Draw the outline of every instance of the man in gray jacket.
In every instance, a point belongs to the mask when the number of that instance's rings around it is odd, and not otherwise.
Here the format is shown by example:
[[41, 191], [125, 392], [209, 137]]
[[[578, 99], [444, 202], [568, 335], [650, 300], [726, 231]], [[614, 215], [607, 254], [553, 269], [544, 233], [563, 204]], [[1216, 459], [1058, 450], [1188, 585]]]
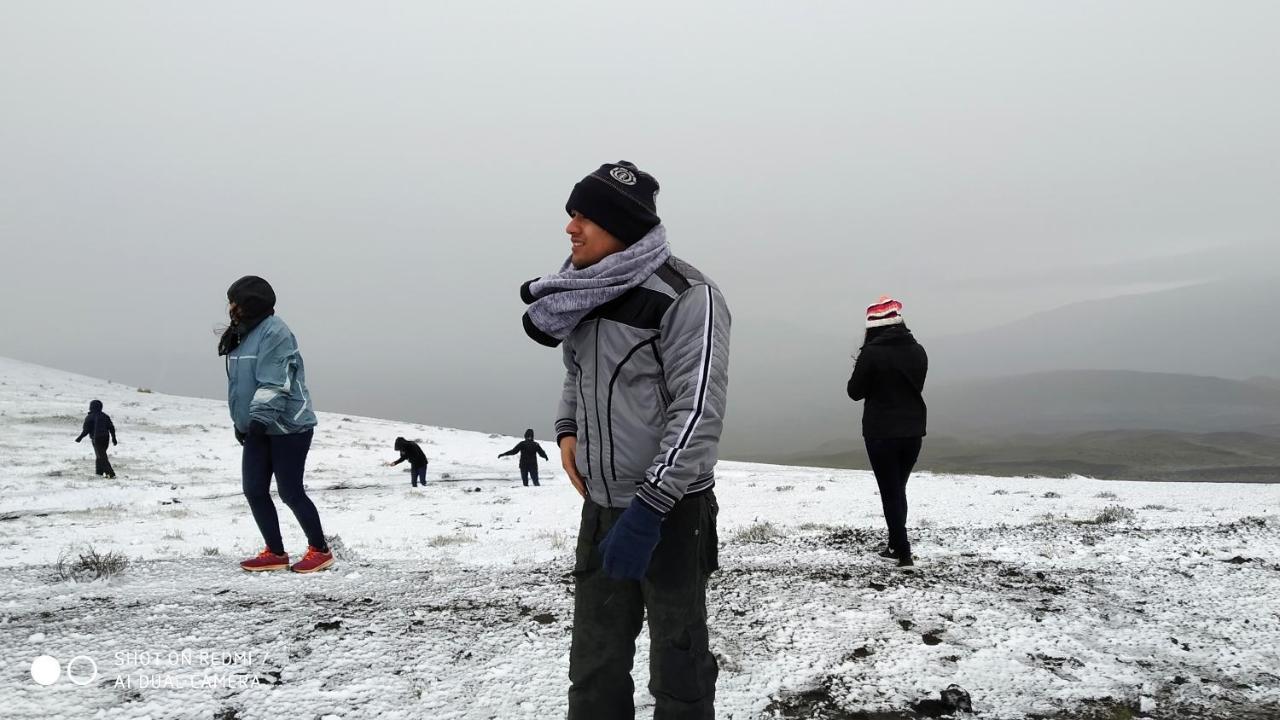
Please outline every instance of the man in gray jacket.
[[651, 642], [649, 688], [656, 701], [655, 719], [714, 719], [714, 696], [718, 667], [708, 647], [705, 598], [706, 578], [718, 567], [714, 475], [727, 397], [730, 315], [721, 291], [695, 268], [672, 256], [656, 209], [657, 181], [628, 162], [605, 164], [575, 185], [567, 204], [572, 255], [559, 272], [524, 284], [520, 295], [529, 306], [523, 325], [531, 338], [552, 348], [562, 343], [566, 375], [556, 426], [564, 469], [584, 500], [576, 553], [574, 622], [570, 662], [569, 719], [611, 720], [634, 717], [631, 670], [637, 637], [647, 610]]

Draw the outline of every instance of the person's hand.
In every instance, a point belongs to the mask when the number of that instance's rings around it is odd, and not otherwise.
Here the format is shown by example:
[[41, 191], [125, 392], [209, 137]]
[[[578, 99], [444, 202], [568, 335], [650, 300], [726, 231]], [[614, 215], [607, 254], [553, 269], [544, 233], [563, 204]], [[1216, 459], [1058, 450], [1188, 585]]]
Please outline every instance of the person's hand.
[[599, 545], [604, 573], [610, 578], [624, 580], [641, 580], [645, 577], [653, 552], [660, 540], [662, 518], [640, 502], [634, 499], [611, 528]]
[[576, 466], [576, 455], [577, 439], [573, 436], [566, 436], [560, 443], [562, 465], [570, 481], [578, 493], [583, 499], [588, 499], [584, 481]]
[[112, 441], [112, 445], [114, 446], [118, 445], [118, 441], [117, 440], [113, 438]]
[[82, 441], [83, 437], [79, 437], [75, 439], [76, 444], [77, 443], [79, 443]]
[[245, 441], [246, 435], [245, 433], [241, 432], [238, 428], [234, 428], [235, 437], [238, 443], [243, 446]]

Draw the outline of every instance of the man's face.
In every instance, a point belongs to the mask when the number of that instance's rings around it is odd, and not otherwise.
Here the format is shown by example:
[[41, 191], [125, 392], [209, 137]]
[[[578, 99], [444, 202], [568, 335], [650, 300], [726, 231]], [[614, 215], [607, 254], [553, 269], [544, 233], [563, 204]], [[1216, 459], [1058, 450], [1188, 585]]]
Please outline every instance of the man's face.
[[565, 228], [571, 239], [571, 264], [578, 269], [587, 268], [597, 263], [609, 255], [626, 250], [626, 245], [598, 225], [576, 211]]

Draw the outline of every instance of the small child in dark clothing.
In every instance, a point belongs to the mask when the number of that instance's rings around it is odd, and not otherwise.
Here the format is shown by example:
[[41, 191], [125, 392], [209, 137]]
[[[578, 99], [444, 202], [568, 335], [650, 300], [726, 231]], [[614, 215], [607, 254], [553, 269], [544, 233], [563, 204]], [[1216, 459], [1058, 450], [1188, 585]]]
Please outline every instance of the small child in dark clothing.
[[108, 443], [112, 445], [117, 445], [116, 432], [114, 426], [109, 416], [102, 412], [103, 404], [100, 400], [93, 400], [90, 404], [90, 411], [85, 418], [81, 434], [76, 438], [75, 442], [79, 443], [87, 436], [91, 436], [96, 458], [96, 474], [113, 480], [116, 476], [107, 456]]

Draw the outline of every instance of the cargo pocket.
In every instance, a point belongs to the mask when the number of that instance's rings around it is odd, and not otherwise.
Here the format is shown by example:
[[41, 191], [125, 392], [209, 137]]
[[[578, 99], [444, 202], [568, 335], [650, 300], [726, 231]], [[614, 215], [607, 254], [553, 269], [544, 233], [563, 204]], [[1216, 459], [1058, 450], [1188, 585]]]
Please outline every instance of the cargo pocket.
[[596, 531], [599, 524], [600, 511], [593, 501], [584, 500], [581, 515], [580, 525], [575, 552], [575, 563], [573, 571], [574, 578], [579, 578], [599, 568], [601, 563], [597, 548]]
[[[649, 688], [661, 708], [671, 701], [684, 706], [681, 717], [713, 718], [714, 687], [718, 674], [718, 664], [709, 649], [708, 631], [704, 621], [696, 621], [677, 628], [670, 628], [676, 632], [660, 635], [651, 646], [651, 668]], [[653, 623], [651, 619], [649, 632], [653, 633]]]
[[699, 528], [701, 565], [703, 575], [709, 575], [719, 569], [718, 552], [718, 540], [717, 521], [719, 508], [714, 492], [708, 491], [703, 497], [701, 518]]

